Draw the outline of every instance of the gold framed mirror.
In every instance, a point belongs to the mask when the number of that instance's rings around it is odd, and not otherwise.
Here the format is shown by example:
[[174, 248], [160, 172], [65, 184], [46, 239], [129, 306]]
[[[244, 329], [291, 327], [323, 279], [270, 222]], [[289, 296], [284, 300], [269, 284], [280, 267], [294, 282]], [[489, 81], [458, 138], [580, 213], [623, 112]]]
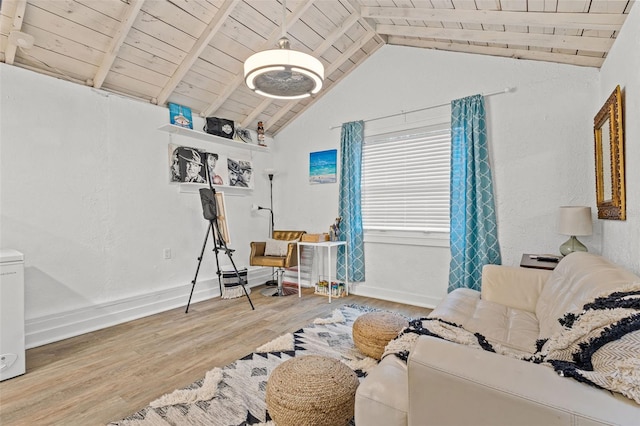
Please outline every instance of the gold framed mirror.
[[624, 149], [622, 103], [620, 86], [618, 85], [597, 114], [594, 119], [595, 158], [596, 180], [596, 199], [599, 219], [626, 220], [625, 194]]

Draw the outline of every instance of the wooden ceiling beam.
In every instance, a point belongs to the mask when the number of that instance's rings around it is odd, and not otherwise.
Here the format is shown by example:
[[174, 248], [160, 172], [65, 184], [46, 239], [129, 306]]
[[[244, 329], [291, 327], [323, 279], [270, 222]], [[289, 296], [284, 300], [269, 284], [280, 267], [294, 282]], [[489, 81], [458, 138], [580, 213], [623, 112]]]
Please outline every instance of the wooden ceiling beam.
[[116, 57], [130, 30], [134, 23], [136, 18], [145, 0], [131, 0], [122, 20], [108, 47], [102, 62], [93, 78], [93, 88], [101, 88], [107, 75], [111, 68]]
[[429, 9], [385, 7], [362, 7], [362, 16], [374, 19], [402, 19], [424, 21], [433, 21], [469, 24], [529, 26], [553, 28], [600, 30], [608, 31], [618, 31], [626, 19], [626, 15], [607, 13], [573, 13], [529, 12], [482, 10], [446, 9]]
[[157, 104], [161, 105], [165, 103], [170, 95], [191, 68], [198, 58], [215, 35], [223, 25], [226, 20], [240, 0], [225, 0], [220, 8], [212, 20], [207, 26], [190, 51], [161, 91], [157, 98]]
[[[358, 22], [360, 15], [353, 13], [346, 20], [342, 22], [340, 26], [333, 31], [325, 39], [311, 54], [312, 56], [317, 57], [321, 56], [325, 52], [345, 33], [356, 23]], [[243, 120], [240, 127], [248, 127], [273, 101], [273, 99], [267, 98]], [[325, 77], [329, 75], [329, 74], [325, 72]]]
[[[341, 67], [344, 63], [352, 58], [356, 52], [366, 45], [371, 39], [375, 37], [376, 33], [372, 31], [368, 31], [364, 36], [351, 46], [336, 60], [326, 69], [325, 76], [328, 77]], [[296, 100], [288, 103], [269, 119], [264, 125], [265, 132], [294, 107], [298, 100]], [[316, 95], [313, 99], [305, 108], [317, 101], [321, 96]], [[369, 57], [371, 55], [365, 55], [365, 57]], [[351, 68], [353, 70], [357, 65]]]
[[[244, 81], [244, 71], [235, 76], [231, 82], [227, 86], [225, 90], [218, 96], [214, 102], [201, 113], [201, 116], [205, 117], [217, 111]], [[285, 30], [287, 30], [302, 17], [302, 16], [313, 4], [314, 0], [308, 0], [301, 4], [287, 17], [285, 25]], [[273, 48], [281, 36], [282, 29], [279, 27], [272, 32], [269, 37], [258, 51], [266, 50]]]
[[[357, 0], [346, 0], [348, 5], [352, 8], [352, 13], [358, 14], [361, 18], [361, 21], [364, 27], [369, 31], [376, 32], [375, 28], [377, 23], [376, 24], [375, 20], [362, 14], [363, 7], [359, 4]], [[376, 33], [376, 37], [383, 43], [386, 43], [386, 35], [381, 35]]]
[[388, 43], [394, 45], [399, 45], [413, 47], [475, 54], [479, 54], [506, 57], [517, 59], [524, 59], [563, 63], [580, 66], [595, 67], [600, 67], [604, 61], [604, 57], [592, 57], [533, 50], [506, 48], [442, 42], [424, 40], [389, 37]]
[[434, 28], [392, 25], [377, 25], [376, 31], [391, 36], [400, 36], [416, 38], [443, 40], [453, 40], [467, 42], [478, 42], [524, 46], [531, 46], [549, 48], [603, 52], [608, 52], [616, 39], [581, 36], [555, 35], [544, 34], [497, 31], [471, 30], [447, 28]]
[[359, 14], [353, 13], [347, 19], [342, 22], [340, 26], [330, 33], [325, 39], [311, 54], [319, 56], [325, 53], [331, 46], [354, 25], [359, 21]]
[[[376, 51], [386, 43], [380, 42], [366, 55], [361, 57], [361, 59], [357, 61], [351, 69], [343, 74], [333, 82], [333, 85], [337, 84], [346, 77], [365, 61]], [[315, 97], [313, 101], [304, 106], [296, 115], [282, 125], [278, 130], [279, 131], [285, 128], [289, 124], [298, 116], [305, 111], [312, 105], [328, 92], [326, 91], [320, 93]], [[279, 120], [272, 120], [273, 124]], [[283, 116], [281, 116], [277, 119], [279, 119]]]
[[[25, 12], [26, 8], [27, 0], [18, 0], [17, 2], [13, 2], [15, 5], [15, 11], [13, 16], [13, 20], [12, 24], [11, 29], [7, 34], [8, 35], [12, 32], [21, 30]], [[15, 57], [17, 50], [18, 44], [11, 42], [8, 38], [6, 48], [4, 54], [4, 62], [10, 65], [14, 64]], [[10, 1], [4, 0], [2, 6], [4, 10], [5, 6], [8, 9], [11, 3]]]

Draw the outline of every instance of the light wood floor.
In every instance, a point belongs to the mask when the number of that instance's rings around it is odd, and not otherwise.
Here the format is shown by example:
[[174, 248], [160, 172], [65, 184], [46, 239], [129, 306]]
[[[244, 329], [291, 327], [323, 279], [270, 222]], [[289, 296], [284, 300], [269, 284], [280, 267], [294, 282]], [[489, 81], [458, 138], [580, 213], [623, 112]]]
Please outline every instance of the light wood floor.
[[251, 352], [257, 347], [285, 333], [294, 331], [310, 323], [313, 319], [330, 315], [332, 310], [344, 304], [355, 303], [395, 311], [410, 317], [426, 316], [428, 309], [351, 295], [328, 304], [326, 297], [313, 295], [311, 289], [303, 290], [303, 296], [266, 297], [259, 294], [260, 287], [255, 287], [251, 295], [255, 308], [252, 312], [246, 297], [228, 300], [218, 299], [192, 304], [188, 314], [181, 308], [28, 350], [26, 374], [0, 383], [0, 424], [4, 426], [15, 425], [101, 425], [118, 420], [147, 406], [149, 402], [164, 394], [183, 387], [204, 376], [207, 371], [215, 367], [221, 367]]

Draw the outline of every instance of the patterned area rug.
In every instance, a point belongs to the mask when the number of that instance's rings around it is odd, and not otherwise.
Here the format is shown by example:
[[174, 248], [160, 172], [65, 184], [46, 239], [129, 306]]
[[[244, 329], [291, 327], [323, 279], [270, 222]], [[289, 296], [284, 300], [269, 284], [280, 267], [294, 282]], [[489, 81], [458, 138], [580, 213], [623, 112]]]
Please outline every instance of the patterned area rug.
[[220, 426], [272, 425], [266, 406], [265, 395], [267, 380], [273, 369], [283, 362], [296, 356], [311, 355], [320, 355], [339, 359], [355, 371], [360, 378], [364, 377], [369, 369], [377, 364], [376, 360], [364, 356], [355, 347], [352, 340], [352, 324], [358, 316], [374, 309], [350, 304], [335, 310], [330, 318], [317, 319], [311, 324], [293, 333], [286, 334], [256, 349], [256, 351], [222, 368], [216, 368], [206, 373], [205, 377], [183, 389], [177, 390], [154, 401], [147, 407], [122, 420], [110, 423], [113, 426], [211, 425]]

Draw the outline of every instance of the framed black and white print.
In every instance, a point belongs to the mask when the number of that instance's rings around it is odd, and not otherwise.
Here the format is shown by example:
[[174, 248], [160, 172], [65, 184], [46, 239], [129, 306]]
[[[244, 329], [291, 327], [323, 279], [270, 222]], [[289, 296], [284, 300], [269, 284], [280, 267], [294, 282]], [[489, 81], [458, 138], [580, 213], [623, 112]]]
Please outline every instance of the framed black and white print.
[[236, 187], [253, 188], [253, 170], [251, 161], [228, 158], [227, 160], [229, 181], [229, 186]]
[[227, 157], [223, 155], [216, 153], [206, 152], [206, 158], [207, 170], [211, 179], [211, 184], [220, 186], [229, 185], [229, 178], [227, 164]]
[[179, 146], [169, 144], [170, 182], [191, 183], [195, 183], [202, 184], [206, 183], [206, 174], [205, 163], [206, 153], [195, 148]]

